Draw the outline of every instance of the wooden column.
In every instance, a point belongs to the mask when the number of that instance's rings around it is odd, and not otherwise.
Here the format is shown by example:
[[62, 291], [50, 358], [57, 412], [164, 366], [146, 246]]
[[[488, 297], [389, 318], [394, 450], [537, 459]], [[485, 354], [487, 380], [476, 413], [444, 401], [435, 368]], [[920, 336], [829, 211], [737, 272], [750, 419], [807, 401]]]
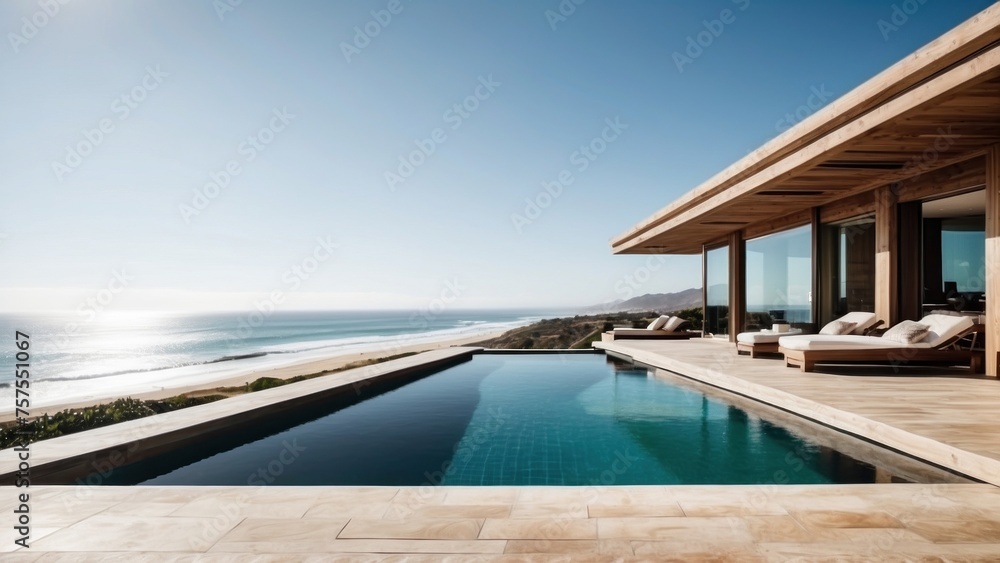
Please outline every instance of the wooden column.
[[743, 332], [745, 323], [745, 280], [746, 276], [745, 263], [746, 257], [745, 243], [741, 230], [730, 234], [728, 240], [729, 274], [730, 281], [729, 288], [729, 342], [736, 342], [737, 333]]
[[887, 327], [897, 323], [898, 313], [897, 309], [898, 239], [897, 197], [890, 186], [883, 186], [875, 191], [876, 228], [875, 290], [875, 311], [877, 318], [884, 320]]
[[709, 332], [708, 327], [708, 284], [707, 271], [708, 249], [704, 244], [702, 247], [702, 290], [702, 334], [704, 335]]
[[986, 306], [985, 310], [986, 320], [986, 374], [998, 377], [998, 356], [1000, 356], [1000, 144], [996, 144], [989, 149], [986, 156], [986, 244], [985, 255], [986, 273], [985, 288]]

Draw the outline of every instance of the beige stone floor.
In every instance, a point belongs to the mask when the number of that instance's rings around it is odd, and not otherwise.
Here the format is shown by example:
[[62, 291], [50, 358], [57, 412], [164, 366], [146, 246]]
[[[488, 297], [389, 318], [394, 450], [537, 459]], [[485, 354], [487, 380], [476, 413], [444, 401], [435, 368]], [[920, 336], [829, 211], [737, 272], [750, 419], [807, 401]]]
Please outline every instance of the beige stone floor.
[[[13, 524], [18, 488], [0, 486], [0, 557], [4, 561], [401, 561], [789, 561], [1000, 561], [1000, 488], [990, 484], [874, 484], [870, 485], [546, 487], [136, 487], [34, 486], [30, 489], [31, 547], [15, 549]], [[856, 434], [891, 443], [895, 448], [936, 459], [940, 464], [991, 479], [1000, 465], [1000, 381], [964, 378], [938, 370], [902, 374], [849, 371], [803, 374], [774, 360], [737, 358], [730, 346], [708, 341], [664, 342], [606, 343], [618, 353], [800, 413]]]
[[[459, 561], [543, 561], [552, 559], [606, 561], [770, 561], [799, 560], [995, 561], [1000, 559], [1000, 489], [989, 485], [877, 485], [833, 486], [701, 486], [409, 488], [381, 487], [95, 487], [48, 486], [32, 488], [32, 547], [1, 555], [3, 561], [294, 561], [363, 561], [378, 560], [441, 561], [446, 554]], [[13, 531], [3, 524], [2, 550], [11, 551]], [[3, 499], [12, 499], [13, 488], [0, 489]], [[7, 501], [1, 511], [9, 517], [13, 506]]]

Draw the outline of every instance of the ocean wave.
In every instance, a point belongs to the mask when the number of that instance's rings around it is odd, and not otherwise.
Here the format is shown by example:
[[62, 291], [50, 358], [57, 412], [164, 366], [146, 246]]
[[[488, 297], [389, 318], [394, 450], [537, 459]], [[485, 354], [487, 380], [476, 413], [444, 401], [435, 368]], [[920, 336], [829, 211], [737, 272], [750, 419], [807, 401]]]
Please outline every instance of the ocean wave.
[[[145, 368], [132, 368], [105, 372], [39, 377], [38, 381], [54, 382], [65, 381], [84, 381], [133, 374], [146, 374], [155, 372], [240, 361], [282, 355], [311, 355], [323, 351], [349, 353], [353, 351], [364, 352], [381, 352], [392, 354], [402, 347], [451, 338], [470, 336], [514, 328], [531, 322], [531, 318], [523, 318], [515, 321], [494, 322], [484, 321], [459, 321], [461, 326], [424, 332], [401, 333], [394, 335], [373, 335], [314, 341], [297, 342], [280, 345], [273, 345], [254, 350], [229, 354], [205, 360], [183, 361]], [[11, 382], [0, 382], [0, 388], [10, 388]]]

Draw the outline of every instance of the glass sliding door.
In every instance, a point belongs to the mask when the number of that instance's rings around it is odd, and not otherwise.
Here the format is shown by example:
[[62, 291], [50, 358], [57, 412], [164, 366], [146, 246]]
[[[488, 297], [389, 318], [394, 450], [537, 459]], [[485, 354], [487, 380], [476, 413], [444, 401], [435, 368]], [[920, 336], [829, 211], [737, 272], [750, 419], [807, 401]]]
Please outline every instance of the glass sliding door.
[[724, 246], [710, 250], [705, 253], [705, 282], [706, 293], [704, 332], [717, 336], [728, 335], [729, 311], [729, 248]]
[[812, 324], [812, 227], [807, 225], [801, 227], [746, 241], [746, 317], [745, 330], [753, 331], [771, 327], [774, 323], [782, 321], [795, 325]]

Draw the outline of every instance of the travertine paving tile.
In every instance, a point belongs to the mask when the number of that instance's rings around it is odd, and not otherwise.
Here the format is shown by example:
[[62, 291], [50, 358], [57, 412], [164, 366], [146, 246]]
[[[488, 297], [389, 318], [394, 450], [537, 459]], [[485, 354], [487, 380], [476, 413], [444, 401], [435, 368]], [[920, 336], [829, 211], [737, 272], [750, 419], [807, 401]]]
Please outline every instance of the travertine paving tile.
[[82, 502], [68, 505], [64, 504], [57, 498], [51, 498], [32, 502], [31, 509], [33, 514], [32, 521], [33, 526], [46, 527], [66, 527], [91, 517], [119, 504], [113, 501], [107, 502]]
[[808, 542], [815, 541], [815, 532], [806, 530], [796, 519], [789, 515], [759, 515], [744, 518], [747, 525], [753, 537], [756, 542], [774, 542], [778, 541], [791, 542]]
[[296, 519], [300, 518], [311, 508], [312, 502], [295, 501], [285, 502], [276, 495], [267, 501], [260, 499], [241, 498], [232, 496], [219, 498], [211, 497], [196, 499], [182, 506], [169, 515], [180, 517], [197, 517], [208, 513], [220, 511], [232, 518], [285, 518]]
[[371, 519], [383, 518], [393, 503], [381, 502], [354, 504], [350, 504], [339, 501], [333, 502], [318, 502], [308, 507], [302, 518], [308, 519], [317, 518], [351, 518], [353, 517]]
[[481, 539], [546, 540], [598, 540], [597, 529], [597, 521], [593, 519], [486, 519], [479, 537]]
[[247, 518], [224, 536], [220, 541], [231, 542], [267, 542], [282, 541], [289, 542], [315, 540], [326, 540], [335, 538], [346, 525], [349, 519], [273, 519]]
[[598, 518], [598, 538], [604, 539], [661, 540], [669, 540], [695, 542], [750, 543], [753, 539], [748, 527], [742, 519], [733, 517], [706, 518], [702, 517], [667, 517], [663, 518]]
[[214, 518], [142, 517], [114, 515], [96, 515], [74, 525], [60, 530], [34, 543], [32, 548], [41, 551], [105, 551], [114, 546], [114, 550], [127, 551], [171, 552], [194, 552], [205, 551], [240, 522]]
[[391, 504], [382, 518], [387, 519], [430, 518], [473, 518], [477, 519], [496, 518], [506, 518], [510, 517], [512, 506], [507, 504], [461, 505], [423, 505], [412, 508], [402, 505]]
[[539, 518], [572, 519], [583, 519], [588, 517], [588, 509], [586, 504], [572, 503], [565, 504], [557, 503], [546, 504], [526, 503], [521, 501], [513, 505], [509, 518]]
[[186, 505], [183, 503], [157, 502], [120, 502], [105, 510], [102, 514], [113, 515], [146, 516], [166, 516], [174, 513]]
[[1000, 522], [989, 520], [956, 521], [950, 520], [945, 521], [939, 520], [924, 520], [909, 523], [907, 527], [917, 534], [937, 543], [965, 543], [1000, 542]]
[[211, 553], [282, 553], [295, 554], [295, 557], [287, 556], [289, 561], [298, 561], [298, 553], [358, 553], [409, 554], [413, 553], [462, 554], [502, 554], [506, 545], [506, 541], [498, 540], [491, 541], [477, 540], [421, 540], [399, 539], [330, 539], [326, 540], [311, 540], [290, 542], [278, 541], [252, 542], [234, 542], [220, 541], [212, 547]]
[[819, 510], [817, 511], [803, 511], [792, 512], [791, 515], [808, 528], [903, 528], [902, 523], [894, 517], [882, 511], [870, 511], [864, 512]]
[[622, 540], [509, 540], [505, 550], [505, 554], [530, 554], [534, 553], [578, 555], [585, 554], [594, 554], [630, 557], [634, 554], [630, 543]]
[[434, 539], [467, 540], [477, 539], [484, 521], [477, 519], [422, 519], [400, 520], [370, 519], [352, 519], [337, 537], [341, 539]]
[[593, 504], [589, 505], [588, 510], [589, 517], [594, 518], [623, 517], [680, 517], [685, 515], [679, 504], [673, 502], [672, 504], [652, 505], [623, 505], [615, 504], [611, 505], [597, 504]]
[[464, 505], [477, 504], [512, 504], [518, 500], [518, 496], [521, 488], [515, 487], [448, 487], [447, 491], [443, 504], [460, 504]]
[[769, 561], [843, 561], [856, 562], [889, 561], [908, 562], [913, 561], [946, 562], [994, 562], [1000, 559], [1000, 548], [995, 544], [954, 544], [912, 543], [891, 544], [886, 549], [876, 543], [842, 542], [818, 542], [814, 543], [764, 543], [757, 545], [760, 552], [766, 556]]
[[725, 562], [762, 562], [766, 559], [761, 555], [754, 544], [750, 543], [679, 541], [631, 541], [635, 555], [644, 558], [653, 558], [658, 561], [696, 562], [700, 561]]

